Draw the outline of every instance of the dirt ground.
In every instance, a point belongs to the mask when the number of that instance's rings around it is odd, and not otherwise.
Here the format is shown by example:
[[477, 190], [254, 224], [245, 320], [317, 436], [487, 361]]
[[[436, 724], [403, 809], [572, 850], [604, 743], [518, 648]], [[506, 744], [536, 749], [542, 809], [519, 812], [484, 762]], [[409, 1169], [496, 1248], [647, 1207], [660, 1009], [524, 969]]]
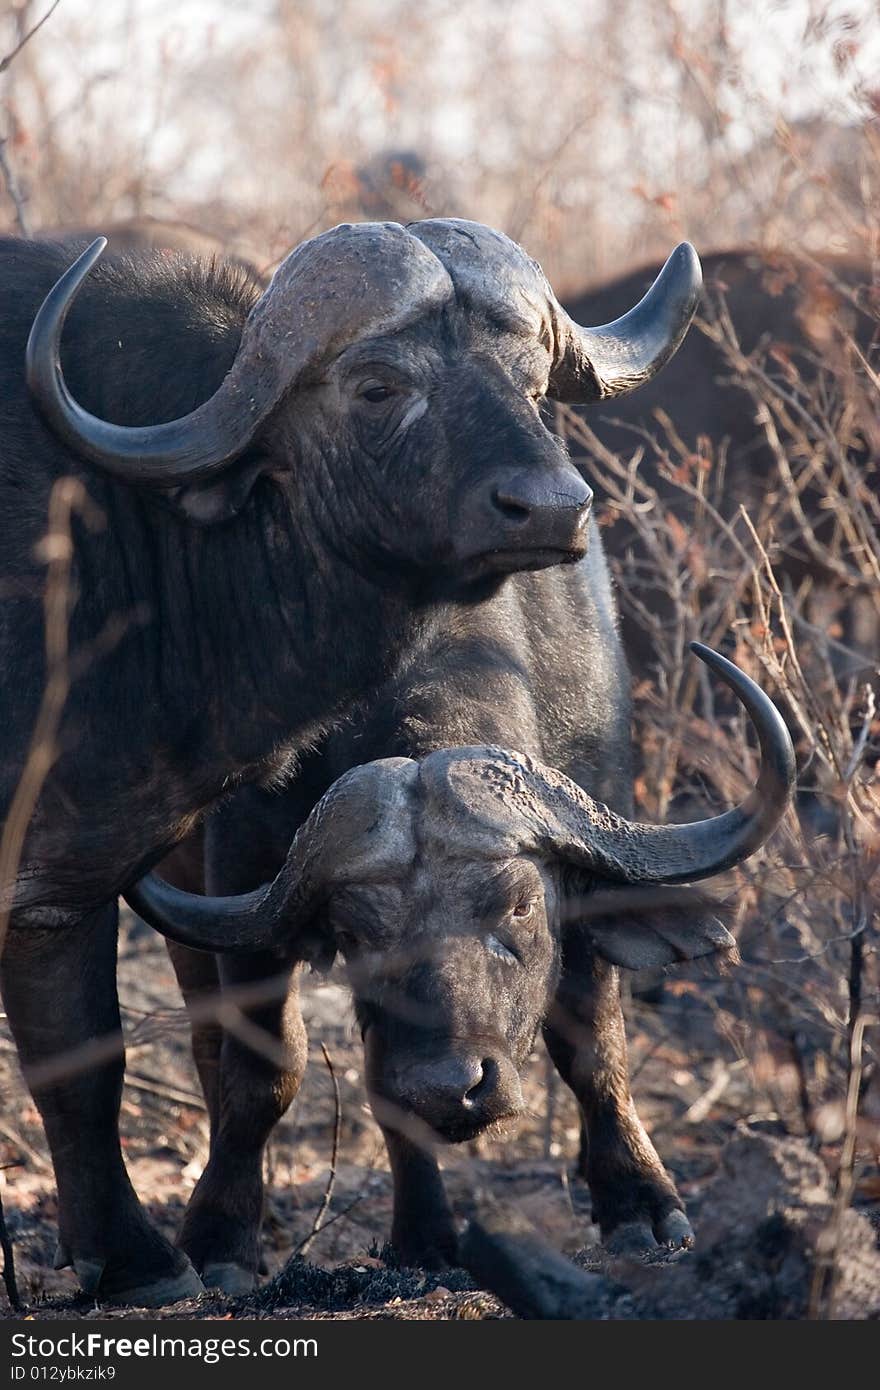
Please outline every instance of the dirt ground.
[[[453, 1203], [462, 1203], [476, 1183], [497, 1202], [526, 1216], [549, 1243], [597, 1274], [596, 1317], [806, 1317], [818, 1252], [826, 1247], [840, 1143], [806, 1142], [792, 1068], [767, 1045], [759, 1047], [742, 982], [691, 971], [670, 976], [659, 1003], [629, 1001], [628, 1022], [633, 1089], [641, 1116], [681, 1191], [697, 1233], [697, 1250], [672, 1259], [659, 1252], [646, 1260], [612, 1260], [600, 1249], [585, 1185], [569, 1175], [579, 1138], [575, 1105], [539, 1048], [524, 1079], [530, 1117], [518, 1136], [505, 1142], [482, 1140], [449, 1151], [445, 1169]], [[246, 1302], [207, 1296], [168, 1311], [168, 1316], [471, 1318], [511, 1316], [507, 1309], [458, 1270], [439, 1275], [396, 1269], [383, 1255], [391, 1218], [391, 1184], [382, 1140], [364, 1099], [359, 1040], [341, 979], [306, 975], [302, 994], [312, 1053], [302, 1092], [269, 1145], [264, 1287]], [[125, 917], [120, 950], [120, 995], [129, 1047], [121, 1121], [123, 1144], [134, 1183], [153, 1220], [172, 1237], [207, 1154], [207, 1124], [189, 1051], [187, 1023], [172, 970], [160, 939]], [[75, 1298], [72, 1272], [53, 1270], [57, 1198], [38, 1115], [22, 1084], [4, 1019], [0, 1036], [0, 1078], [5, 1098], [0, 1125], [0, 1178], [8, 1225], [15, 1241], [20, 1289], [33, 1317], [89, 1317], [95, 1307]], [[858, 1168], [853, 1207], [836, 1231], [841, 1258], [833, 1316], [880, 1317], [880, 1177], [870, 1155]], [[320, 1051], [325, 1043], [340, 1085], [342, 1130], [336, 1183], [327, 1222], [309, 1251], [308, 1262], [285, 1263], [310, 1232], [327, 1185], [335, 1111], [331, 1079]], [[136, 1318], [137, 1310], [119, 1309], [101, 1315]]]

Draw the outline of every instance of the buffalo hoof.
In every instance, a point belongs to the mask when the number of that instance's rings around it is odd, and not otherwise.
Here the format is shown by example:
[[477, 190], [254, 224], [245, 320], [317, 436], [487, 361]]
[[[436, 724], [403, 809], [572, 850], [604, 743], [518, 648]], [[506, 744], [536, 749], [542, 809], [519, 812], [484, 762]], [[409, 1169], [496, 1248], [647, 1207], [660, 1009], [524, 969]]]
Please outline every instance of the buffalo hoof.
[[674, 1208], [652, 1226], [649, 1221], [633, 1221], [622, 1224], [614, 1229], [603, 1242], [607, 1251], [614, 1255], [637, 1257], [660, 1248], [683, 1250], [693, 1248], [695, 1241], [694, 1232], [685, 1214]]
[[[184, 1299], [197, 1297], [205, 1292], [205, 1284], [188, 1262], [186, 1267], [177, 1274], [160, 1279], [148, 1284], [103, 1293], [98, 1286], [93, 1295], [99, 1303], [149, 1308], [169, 1305]], [[80, 1261], [75, 1261], [75, 1268], [80, 1276]], [[84, 1291], [89, 1293], [81, 1275]]]
[[457, 1236], [453, 1233], [444, 1233], [435, 1240], [423, 1239], [413, 1239], [404, 1241], [392, 1240], [391, 1247], [394, 1262], [400, 1267], [425, 1270], [436, 1273], [455, 1268], [459, 1265]]
[[202, 1281], [207, 1289], [217, 1289], [231, 1296], [240, 1296], [252, 1292], [256, 1286], [256, 1277], [253, 1272], [236, 1263], [229, 1262], [206, 1263], [202, 1272]]
[[604, 1247], [610, 1254], [618, 1256], [639, 1256], [652, 1249], [656, 1249], [657, 1245], [651, 1225], [647, 1222], [631, 1221], [617, 1226], [603, 1241]]
[[672, 1249], [692, 1249], [695, 1244], [695, 1234], [684, 1212], [678, 1209], [673, 1209], [654, 1226], [654, 1234], [659, 1244]]

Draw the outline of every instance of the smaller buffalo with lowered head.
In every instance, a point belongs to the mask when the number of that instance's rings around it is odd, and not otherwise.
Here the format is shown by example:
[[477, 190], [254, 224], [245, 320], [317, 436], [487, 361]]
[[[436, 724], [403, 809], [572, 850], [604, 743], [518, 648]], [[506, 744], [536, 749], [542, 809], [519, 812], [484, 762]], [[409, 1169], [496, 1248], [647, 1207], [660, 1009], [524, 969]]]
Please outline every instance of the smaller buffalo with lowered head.
[[[425, 1126], [444, 1141], [461, 1142], [523, 1114], [520, 1073], [542, 1025], [555, 1063], [571, 1085], [572, 1057], [583, 1057], [577, 999], [566, 997], [579, 972], [562, 958], [582, 953], [623, 967], [662, 966], [736, 945], [704, 896], [686, 887], [737, 865], [763, 843], [779, 821], [794, 785], [794, 755], [787, 729], [771, 701], [732, 662], [695, 643], [694, 650], [740, 699], [755, 725], [763, 757], [757, 786], [741, 806], [703, 822], [655, 827], [631, 821], [597, 802], [569, 778], [526, 755], [487, 746], [438, 750], [421, 760], [386, 758], [354, 768], [336, 781], [299, 829], [282, 870], [270, 885], [233, 898], [187, 894], [151, 874], [126, 896], [137, 912], [169, 938], [195, 950], [246, 954], [265, 950], [299, 960], [345, 956], [365, 1044], [367, 1081], [374, 1110], [388, 1138], [395, 1181], [395, 1245], [455, 1259], [455, 1230], [434, 1158], [419, 1149]], [[619, 1038], [617, 1096], [642, 1157], [641, 1192], [598, 1194], [603, 1229], [617, 1227], [620, 1239], [688, 1245], [693, 1236], [678, 1197], [635, 1114], [628, 1090], [625, 1048]], [[591, 1131], [594, 1171], [616, 1166], [617, 1131]], [[611, 995], [606, 1027], [623, 1029]]]

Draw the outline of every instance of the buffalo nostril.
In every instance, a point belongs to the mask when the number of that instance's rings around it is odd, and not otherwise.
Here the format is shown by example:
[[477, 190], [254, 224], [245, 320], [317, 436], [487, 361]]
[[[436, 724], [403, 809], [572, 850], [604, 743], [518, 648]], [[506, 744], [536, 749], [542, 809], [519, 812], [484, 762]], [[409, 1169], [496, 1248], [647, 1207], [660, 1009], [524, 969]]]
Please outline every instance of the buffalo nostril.
[[479, 1079], [469, 1088], [464, 1097], [464, 1104], [470, 1108], [479, 1105], [483, 1099], [495, 1089], [499, 1080], [499, 1070], [497, 1062], [491, 1058], [486, 1058], [481, 1062]]
[[509, 520], [516, 522], [523, 522], [529, 519], [530, 513], [529, 507], [498, 489], [494, 489], [491, 499], [494, 508]]

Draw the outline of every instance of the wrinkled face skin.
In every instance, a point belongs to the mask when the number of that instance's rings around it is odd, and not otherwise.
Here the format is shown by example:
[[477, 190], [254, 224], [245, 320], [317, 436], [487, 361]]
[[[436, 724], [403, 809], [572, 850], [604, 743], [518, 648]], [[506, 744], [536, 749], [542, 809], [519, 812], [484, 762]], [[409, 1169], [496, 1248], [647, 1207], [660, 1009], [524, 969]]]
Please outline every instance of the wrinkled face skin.
[[364, 1040], [368, 1086], [380, 1120], [414, 1115], [447, 1142], [467, 1141], [491, 1126], [504, 1128], [524, 1110], [519, 1071], [527, 1059], [558, 978], [557, 888], [548, 870], [525, 856], [495, 861], [450, 858], [435, 861], [431, 872], [417, 859], [412, 871], [394, 881], [353, 886], [335, 893], [330, 907], [331, 925], [347, 963]]
[[271, 452], [298, 460], [289, 484], [308, 493], [299, 499], [333, 553], [357, 568], [399, 579], [408, 571], [417, 582], [459, 586], [522, 569], [536, 569], [581, 558], [585, 554], [591, 492], [567, 457], [564, 447], [544, 426], [537, 409], [547, 387], [550, 356], [530, 324], [492, 324], [455, 304], [394, 336], [360, 342], [342, 351], [313, 382], [299, 386], [272, 428], [284, 437], [270, 439]]

